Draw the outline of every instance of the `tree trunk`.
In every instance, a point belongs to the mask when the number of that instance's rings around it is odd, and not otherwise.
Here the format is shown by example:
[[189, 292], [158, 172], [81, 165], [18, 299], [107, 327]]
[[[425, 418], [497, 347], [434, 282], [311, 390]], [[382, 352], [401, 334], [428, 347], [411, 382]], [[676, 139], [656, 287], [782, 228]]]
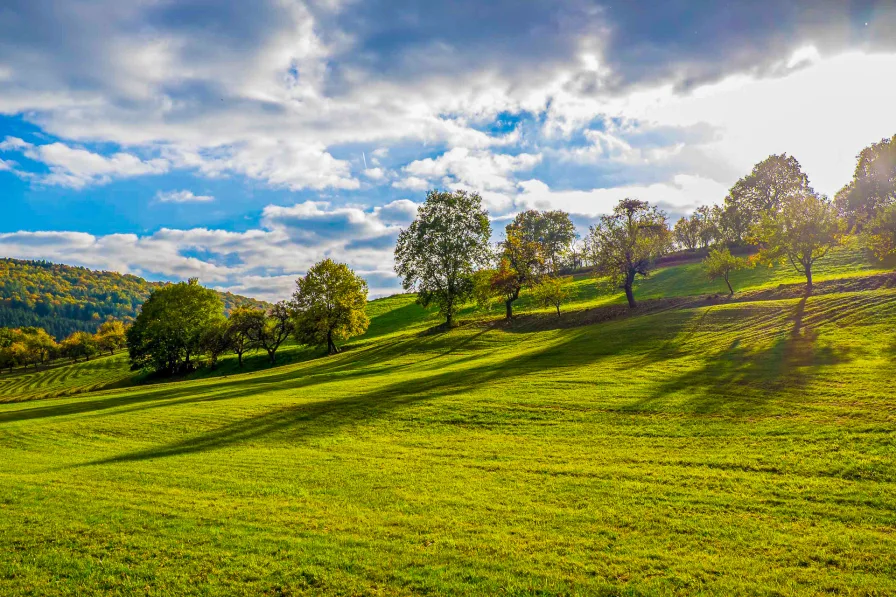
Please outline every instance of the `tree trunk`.
[[557, 312], [558, 318], [561, 316], [560, 307], [559, 305], [554, 305], [556, 306], [556, 310]]
[[243, 366], [242, 358], [243, 356], [243, 351], [239, 351], [237, 352], [238, 360], [238, 365], [241, 369]]
[[328, 330], [327, 334], [328, 352], [329, 355], [338, 354], [339, 350], [332, 338], [332, 331]]
[[811, 264], [807, 264], [805, 267], [805, 271], [807, 282], [807, 291], [811, 292], [813, 286], [812, 273]]
[[733, 295], [734, 292], [732, 287], [730, 283], [728, 275], [726, 274], [725, 278], [724, 278], [729, 290], [729, 295]]
[[446, 326], [450, 328], [451, 327], [453, 326], [453, 315], [451, 310], [451, 306], [449, 305], [447, 314], [446, 319]]
[[636, 304], [633, 293], [632, 284], [631, 282], [625, 282], [624, 288], [629, 307], [631, 308], [635, 308]]
[[512, 306], [513, 300], [509, 298], [505, 301], [506, 313], [505, 317], [507, 321], [511, 321], [513, 313], [512, 310]]
[[268, 349], [271, 365], [274, 365], [275, 363], [276, 349], [272, 350]]

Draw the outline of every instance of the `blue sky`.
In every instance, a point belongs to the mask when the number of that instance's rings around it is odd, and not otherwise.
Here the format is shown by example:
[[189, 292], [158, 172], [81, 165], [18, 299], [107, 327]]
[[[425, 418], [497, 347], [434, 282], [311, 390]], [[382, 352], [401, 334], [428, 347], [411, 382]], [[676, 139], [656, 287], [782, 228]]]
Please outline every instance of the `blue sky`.
[[180, 0], [6, 0], [0, 18], [0, 256], [51, 260], [169, 280], [197, 276], [207, 285], [268, 299], [288, 297], [295, 278], [323, 256], [345, 261], [368, 279], [374, 296], [400, 288], [392, 270], [392, 242], [430, 188], [464, 188], [482, 193], [497, 231], [522, 208], [560, 208], [571, 212], [582, 228], [624, 196], [634, 196], [660, 204], [674, 219], [699, 205], [721, 202], [731, 184], [769, 154], [787, 152], [798, 158], [817, 190], [831, 195], [849, 179], [859, 149], [896, 132], [896, 8], [890, 1], [702, 2], [457, 2], [259, 0], [252, 2]]

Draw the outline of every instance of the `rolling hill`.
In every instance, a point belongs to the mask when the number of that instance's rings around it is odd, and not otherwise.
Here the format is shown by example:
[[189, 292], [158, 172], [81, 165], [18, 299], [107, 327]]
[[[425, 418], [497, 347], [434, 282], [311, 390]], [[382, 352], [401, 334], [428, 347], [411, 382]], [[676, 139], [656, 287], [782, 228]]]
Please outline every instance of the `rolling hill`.
[[[30, 261], [0, 258], [0, 327], [20, 327], [31, 326], [42, 327], [59, 340], [77, 330], [94, 332], [101, 321], [111, 318], [127, 321], [133, 319], [152, 289], [165, 284], [160, 282], [150, 282], [136, 276], [40, 261]], [[220, 292], [226, 312], [240, 305], [268, 306], [263, 302], [230, 293]]]
[[[641, 307], [629, 313], [620, 294], [583, 275], [572, 280], [575, 296], [560, 317], [522, 301], [516, 321], [505, 324], [498, 313], [464, 313], [461, 327], [442, 333], [437, 318], [405, 294], [369, 302], [370, 329], [335, 357], [293, 345], [277, 367], [264, 367], [262, 357], [239, 373], [232, 359], [188, 379], [133, 386], [121, 354], [60, 369], [0, 376], [0, 393], [15, 403], [0, 404], [0, 553], [0, 593], [7, 595], [141, 594], [352, 595], [555, 595], [883, 595], [896, 593], [896, 405], [890, 377], [896, 352], [896, 277], [847, 247], [821, 265], [814, 294], [805, 296], [798, 277], [781, 268], [744, 271], [730, 300], [688, 263], [666, 267], [637, 286]], [[81, 392], [74, 396], [35, 400], [67, 389]]]

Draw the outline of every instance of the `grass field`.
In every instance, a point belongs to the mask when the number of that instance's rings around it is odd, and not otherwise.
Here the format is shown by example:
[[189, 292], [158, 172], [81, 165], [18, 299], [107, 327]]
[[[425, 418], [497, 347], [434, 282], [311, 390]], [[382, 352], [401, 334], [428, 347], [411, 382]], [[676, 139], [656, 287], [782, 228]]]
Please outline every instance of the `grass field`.
[[[0, 595], [230, 595], [582, 594], [586, 595], [896, 595], [896, 400], [891, 387], [896, 345], [896, 290], [883, 283], [862, 291], [833, 285], [807, 297], [774, 289], [798, 279], [782, 270], [753, 270], [740, 277], [738, 301], [685, 299], [593, 325], [569, 325], [520, 301], [531, 314], [510, 325], [481, 315], [444, 334], [431, 329], [439, 320], [402, 296], [371, 302], [372, 328], [341, 355], [322, 358], [295, 346], [283, 366], [182, 381], [0, 405]], [[641, 297], [702, 295], [722, 289], [702, 282], [687, 263], [661, 271], [638, 287]], [[620, 297], [580, 278], [566, 320], [619, 303]], [[871, 275], [876, 269], [847, 250], [832, 258], [818, 280]]]

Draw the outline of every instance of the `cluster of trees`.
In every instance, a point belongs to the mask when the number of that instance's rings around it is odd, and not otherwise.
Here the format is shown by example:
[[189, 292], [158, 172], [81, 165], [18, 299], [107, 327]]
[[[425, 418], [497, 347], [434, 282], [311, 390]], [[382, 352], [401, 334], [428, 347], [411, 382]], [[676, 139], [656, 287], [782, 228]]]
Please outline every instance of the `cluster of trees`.
[[[702, 206], [670, 227], [666, 213], [642, 200], [623, 199], [609, 215], [602, 216], [580, 242], [568, 214], [561, 211], [522, 211], [505, 229], [504, 238], [495, 249], [489, 245], [491, 229], [488, 215], [477, 193], [430, 191], [414, 222], [400, 233], [395, 251], [395, 267], [406, 290], [417, 292], [421, 305], [436, 305], [450, 327], [460, 306], [471, 299], [484, 306], [499, 298], [504, 302], [507, 319], [513, 317], [513, 304], [527, 287], [541, 304], [555, 307], [558, 314], [569, 289], [560, 276], [563, 268], [591, 265], [596, 273], [607, 278], [624, 291], [630, 306], [635, 307], [634, 280], [651, 272], [661, 256], [676, 248], [683, 250], [707, 250], [704, 267], [709, 279], [722, 279], [732, 294], [731, 273], [758, 263], [786, 263], [806, 277], [807, 288], [812, 290], [814, 265], [848, 233], [857, 233], [867, 248], [880, 257], [896, 254], [896, 136], [866, 148], [859, 156], [853, 180], [832, 200], [814, 191], [796, 158], [785, 154], [769, 156], [731, 187], [721, 206]], [[731, 248], [741, 246], [758, 250], [750, 260], [731, 254]]]
[[89, 360], [92, 356], [106, 352], [112, 354], [126, 345], [126, 325], [119, 321], [111, 320], [101, 324], [95, 334], [77, 330], [60, 342], [42, 328], [36, 327], [10, 328], [0, 328], [0, 369], [10, 369], [19, 366], [27, 367], [45, 364], [55, 359], [64, 358], [74, 361], [81, 359]]
[[194, 279], [154, 290], [143, 306], [134, 323], [127, 332], [127, 343], [132, 369], [151, 369], [168, 374], [193, 370], [200, 360], [206, 360], [213, 368], [223, 354], [234, 353], [241, 368], [246, 352], [261, 350], [266, 352], [271, 363], [275, 363], [278, 350], [291, 337], [300, 343], [311, 346], [326, 346], [329, 354], [340, 352], [337, 343], [365, 332], [369, 323], [365, 310], [368, 290], [366, 282], [344, 264], [325, 259], [314, 266], [296, 282], [296, 290], [291, 300], [278, 302], [266, 310], [247, 306], [235, 308], [227, 317], [219, 294], [202, 286]]
[[[108, 319], [114, 319], [131, 322], [152, 290], [165, 284], [150, 282], [136, 276], [51, 263], [46, 261], [31, 261], [11, 259], [0, 259], [0, 326], [16, 328], [42, 327], [59, 341], [75, 331], [94, 331], [99, 323]], [[264, 303], [229, 293], [220, 293], [227, 313], [239, 306], [264, 307]]]
[[572, 252], [576, 237], [575, 228], [567, 213], [560, 211], [524, 211], [505, 227], [505, 238], [495, 247], [490, 246], [491, 225], [480, 195], [463, 191], [450, 192], [433, 190], [429, 192], [413, 223], [399, 234], [395, 251], [395, 267], [406, 290], [414, 290], [423, 306], [435, 305], [446, 320], [446, 326], [452, 326], [459, 307], [473, 299], [481, 306], [488, 307], [497, 299], [504, 303], [507, 319], [512, 318], [514, 303], [524, 288], [531, 288], [542, 303], [559, 309], [567, 290], [558, 278], [561, 267]]

